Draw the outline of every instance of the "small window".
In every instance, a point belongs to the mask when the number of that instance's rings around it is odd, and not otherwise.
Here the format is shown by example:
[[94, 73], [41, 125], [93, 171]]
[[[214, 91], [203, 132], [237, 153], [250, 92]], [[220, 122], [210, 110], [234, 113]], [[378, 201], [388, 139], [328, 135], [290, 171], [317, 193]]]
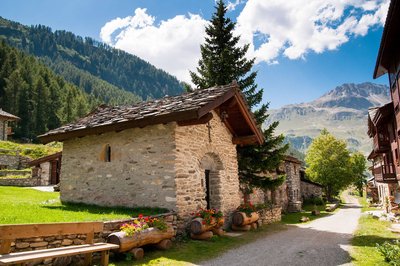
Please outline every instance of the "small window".
[[111, 147], [108, 143], [105, 147], [105, 157], [104, 155], [105, 162], [111, 162]]

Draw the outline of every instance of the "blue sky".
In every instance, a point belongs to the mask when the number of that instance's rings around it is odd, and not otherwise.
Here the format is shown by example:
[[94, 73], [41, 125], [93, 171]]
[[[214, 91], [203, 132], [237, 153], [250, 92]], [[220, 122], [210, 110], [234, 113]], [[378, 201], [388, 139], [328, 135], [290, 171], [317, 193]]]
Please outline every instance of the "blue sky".
[[[305, 102], [315, 99], [331, 89], [343, 83], [372, 81], [378, 83], [387, 84], [387, 78], [371, 79], [379, 46], [388, 5], [388, 0], [311, 0], [232, 0], [226, 2], [230, 8], [229, 15], [238, 25], [235, 33], [240, 34], [242, 42], [251, 44], [249, 56], [258, 58], [254, 69], [258, 71], [258, 86], [264, 89], [264, 101], [269, 101], [272, 109], [287, 104]], [[214, 11], [214, 0], [100, 0], [70, 0], [66, 1], [54, 0], [1, 0], [0, 16], [29, 25], [43, 24], [55, 29], [64, 29], [82, 36], [88, 36], [135, 54], [175, 75], [180, 79], [188, 81], [188, 69], [193, 70], [200, 55], [198, 46], [204, 38], [204, 27]]]

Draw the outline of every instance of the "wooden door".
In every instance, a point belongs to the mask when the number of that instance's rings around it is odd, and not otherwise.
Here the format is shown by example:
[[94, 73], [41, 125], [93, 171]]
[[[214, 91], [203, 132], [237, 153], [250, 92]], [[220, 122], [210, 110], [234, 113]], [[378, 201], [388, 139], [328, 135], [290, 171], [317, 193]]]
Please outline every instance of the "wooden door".
[[56, 160], [51, 162], [51, 174], [50, 183], [51, 185], [55, 185], [59, 183], [59, 179], [58, 162], [59, 164], [58, 160]]

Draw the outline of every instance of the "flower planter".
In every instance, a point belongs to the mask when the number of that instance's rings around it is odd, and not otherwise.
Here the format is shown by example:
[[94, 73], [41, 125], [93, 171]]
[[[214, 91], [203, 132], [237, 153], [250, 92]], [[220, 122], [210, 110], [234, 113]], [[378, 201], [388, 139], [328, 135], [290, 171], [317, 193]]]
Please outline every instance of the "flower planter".
[[211, 219], [211, 224], [207, 224], [204, 219], [199, 217], [192, 220], [190, 224], [190, 230], [192, 234], [198, 235], [203, 233], [207, 231], [209, 231], [217, 225], [215, 218]]
[[259, 218], [259, 214], [256, 212], [252, 212], [250, 217], [247, 216], [246, 213], [242, 212], [235, 212], [233, 215], [232, 221], [234, 225], [239, 226], [249, 225], [256, 222]]
[[126, 252], [131, 250], [135, 248], [150, 244], [158, 244], [159, 248], [164, 249], [170, 246], [170, 242], [162, 240], [168, 240], [175, 236], [175, 233], [173, 228], [169, 226], [166, 231], [162, 231], [156, 228], [152, 227], [136, 233], [132, 236], [126, 236], [126, 233], [121, 231], [110, 234], [107, 238], [107, 242], [119, 245], [119, 249], [114, 250], [112, 251], [119, 252]]

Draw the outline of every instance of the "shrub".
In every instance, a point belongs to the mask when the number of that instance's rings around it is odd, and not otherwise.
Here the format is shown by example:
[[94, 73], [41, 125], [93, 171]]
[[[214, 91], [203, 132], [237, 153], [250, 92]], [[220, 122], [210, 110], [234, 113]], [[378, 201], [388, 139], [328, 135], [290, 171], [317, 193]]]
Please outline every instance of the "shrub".
[[257, 211], [256, 207], [250, 202], [246, 203], [244, 203], [239, 206], [236, 210], [240, 212], [244, 212], [245, 213], [247, 217], [251, 217], [251, 213]]
[[325, 205], [325, 201], [320, 197], [312, 196], [312, 197], [305, 199], [304, 198], [303, 204], [306, 205], [316, 205], [321, 206]]
[[387, 241], [386, 241], [382, 244], [381, 245], [377, 244], [377, 248], [379, 251], [384, 257], [386, 262], [388, 262], [392, 265], [396, 266], [400, 266], [400, 240], [396, 240], [391, 243]]

